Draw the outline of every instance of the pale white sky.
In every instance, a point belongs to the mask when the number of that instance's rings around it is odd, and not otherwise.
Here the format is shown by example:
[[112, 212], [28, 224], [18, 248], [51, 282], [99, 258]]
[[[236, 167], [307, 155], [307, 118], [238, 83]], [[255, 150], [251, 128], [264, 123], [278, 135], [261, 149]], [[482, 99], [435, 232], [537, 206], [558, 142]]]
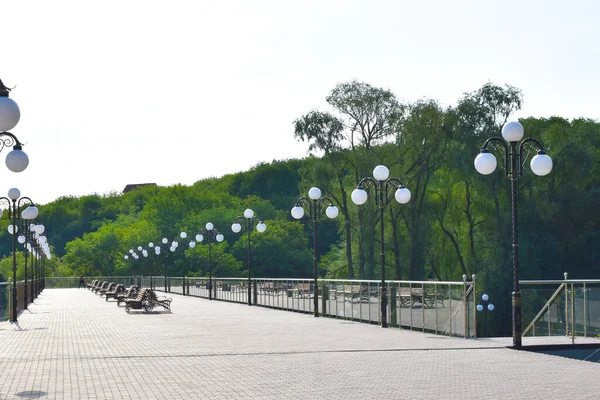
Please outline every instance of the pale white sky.
[[77, 1], [0, 1], [2, 28], [0, 77], [8, 87], [17, 86], [10, 95], [21, 107], [21, 121], [13, 131], [24, 143], [31, 162], [28, 169], [18, 175], [0, 167], [0, 196], [14, 186], [41, 205], [62, 196], [121, 191], [127, 183], [190, 184], [204, 178], [247, 170], [258, 163], [306, 156], [307, 145], [294, 140], [292, 121], [314, 108], [328, 110], [324, 97], [338, 83], [354, 79], [390, 89], [404, 102], [426, 97], [437, 99], [445, 106], [455, 104], [464, 92], [476, 90], [489, 80], [498, 85], [510, 84], [524, 90], [525, 106], [517, 116], [600, 118], [600, 54], [598, 21], [600, 4], [597, 0], [544, 1], [512, 0], [403, 1], [299, 0], [133, 1], [129, 0]]

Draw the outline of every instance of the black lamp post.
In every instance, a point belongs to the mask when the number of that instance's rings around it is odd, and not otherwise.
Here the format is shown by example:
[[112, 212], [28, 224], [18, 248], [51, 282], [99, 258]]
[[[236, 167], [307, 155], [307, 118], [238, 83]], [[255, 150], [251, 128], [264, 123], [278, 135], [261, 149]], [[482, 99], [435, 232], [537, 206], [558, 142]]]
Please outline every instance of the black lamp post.
[[[209, 248], [209, 283], [208, 287], [209, 291], [209, 299], [212, 300], [213, 296], [212, 271], [212, 245], [213, 241], [221, 242], [224, 240], [224, 236], [217, 230], [211, 222], [208, 222], [200, 231], [196, 236], [196, 241], [199, 243], [203, 242], [206, 237]], [[216, 287], [215, 289], [215, 297], [216, 295]]]
[[[38, 210], [30, 198], [26, 197], [20, 197], [20, 191], [16, 188], [11, 188], [8, 192], [8, 197], [0, 197], [0, 202], [4, 203], [8, 209], [8, 217], [12, 220], [12, 224], [7, 228], [12, 235], [13, 273], [12, 298], [11, 322], [17, 322], [17, 290], [16, 286], [17, 282], [17, 278], [16, 274], [17, 268], [16, 254], [17, 232], [18, 231], [17, 220], [22, 218], [27, 220], [37, 218]], [[21, 217], [19, 217], [18, 212], [23, 204], [28, 204], [28, 206], [22, 213]], [[24, 297], [25, 309], [27, 304], [27, 296]]]
[[312, 219], [313, 229], [313, 299], [314, 317], [318, 317], [319, 313], [318, 304], [318, 277], [317, 254], [317, 242], [318, 216], [322, 215], [324, 201], [329, 203], [329, 204], [325, 211], [328, 218], [333, 219], [337, 217], [339, 213], [338, 209], [328, 197], [321, 197], [321, 190], [316, 187], [312, 187], [308, 193], [309, 198], [304, 197], [300, 197], [296, 200], [295, 205], [290, 212], [294, 219], [301, 219], [304, 214], [303, 204], [308, 204], [309, 215]]
[[495, 170], [497, 163], [495, 156], [489, 152], [488, 146], [492, 143], [499, 143], [504, 151], [504, 168], [506, 177], [510, 179], [511, 183], [512, 216], [513, 280], [512, 307], [513, 347], [520, 349], [522, 344], [521, 334], [522, 330], [521, 299], [519, 280], [518, 237], [517, 202], [517, 178], [522, 175], [524, 163], [528, 155], [523, 156], [524, 146], [529, 143], [537, 149], [537, 155], [532, 158], [530, 164], [531, 169], [537, 176], [546, 176], [552, 169], [552, 160], [546, 153], [540, 141], [533, 138], [522, 139], [524, 135], [524, 127], [518, 122], [514, 121], [506, 124], [502, 129], [502, 137], [494, 137], [487, 139], [480, 150], [480, 154], [475, 159], [474, 164], [477, 171], [484, 175], [490, 174]]
[[251, 270], [251, 262], [250, 264], [251, 256], [250, 235], [255, 222], [253, 221], [258, 220], [259, 222], [256, 227], [257, 231], [261, 233], [266, 232], [266, 226], [263, 222], [258, 215], [255, 215], [253, 209], [245, 209], [243, 216], [238, 216], [234, 221], [231, 228], [233, 232], [238, 233], [240, 232], [242, 227], [239, 221], [245, 221], [245, 225], [247, 234], [247, 260], [248, 282], [248, 305], [251, 306], [252, 305]]
[[373, 178], [369, 177], [363, 178], [351, 195], [352, 200], [355, 204], [360, 205], [364, 204], [368, 198], [368, 192], [363, 188], [369, 185], [373, 185], [375, 193], [375, 201], [379, 208], [380, 236], [380, 267], [381, 287], [380, 291], [381, 307], [381, 327], [387, 327], [387, 293], [385, 279], [384, 215], [384, 208], [388, 205], [391, 198], [390, 189], [396, 189], [394, 195], [397, 202], [403, 204], [407, 203], [411, 197], [411, 193], [398, 178], [390, 177], [388, 168], [382, 165], [374, 167], [373, 174]]
[[0, 151], [7, 146], [13, 146], [13, 150], [9, 152], [6, 158], [6, 166], [13, 172], [21, 172], [27, 168], [29, 161], [28, 156], [22, 150], [22, 144], [13, 133], [8, 132], [16, 126], [20, 118], [20, 110], [16, 102], [9, 98], [9, 93], [11, 89], [5, 86], [0, 79]]
[[29, 253], [31, 254], [32, 268], [32, 276], [31, 278], [33, 283], [31, 297], [31, 301], [32, 303], [39, 292], [39, 264], [37, 254], [41, 253], [41, 246], [46, 240], [45, 236], [42, 235], [45, 229], [44, 225], [32, 223], [29, 226], [29, 234], [27, 239], [27, 243], [24, 243], [25, 247], [29, 247]]
[[476, 306], [476, 310], [479, 312], [484, 312], [484, 329], [485, 333], [483, 334], [487, 335], [487, 315], [488, 311], [492, 312], [495, 308], [494, 304], [492, 303], [490, 298], [489, 295], [484, 293], [481, 298], [481, 299], [480, 303]]
[[[18, 236], [18, 242], [24, 246], [24, 277], [25, 285], [24, 289], [25, 305], [24, 309], [27, 309], [27, 302], [29, 298], [32, 303], [37, 293], [37, 280], [39, 279], [39, 275], [37, 272], [37, 262], [34, 263], [34, 254], [40, 250], [42, 244], [46, 242], [46, 237], [41, 235], [44, 231], [44, 226], [32, 223], [31, 213], [26, 210], [22, 213], [22, 230], [23, 234]], [[28, 277], [32, 285], [32, 290], [28, 292]], [[27, 269], [28, 260], [30, 260], [30, 266], [29, 270], [31, 274], [28, 276], [28, 268]]]
[[[22, 144], [13, 133], [8, 132], [16, 126], [20, 118], [20, 110], [16, 102], [8, 97], [11, 89], [5, 86], [0, 79], [0, 151], [7, 146], [13, 146], [13, 150], [7, 154], [6, 160], [6, 164], [9, 169], [14, 172], [21, 172], [27, 168], [29, 160], [25, 152], [22, 151]], [[12, 307], [11, 322], [17, 322], [16, 289], [16, 233], [14, 231], [13, 240], [13, 300]], [[16, 232], [16, 217], [13, 220], [13, 227]], [[11, 211], [9, 207], [9, 216]], [[14, 218], [15, 212], [12, 213]], [[12, 211], [15, 211], [14, 206]]]
[[[188, 239], [186, 231], [182, 231], [179, 235], [181, 240], [184, 245], [183, 247], [184, 255], [184, 260], [182, 274], [182, 295], [185, 295], [185, 285], [186, 287], [185, 280], [185, 248], [188, 243], [190, 248], [194, 248], [197, 244], [195, 242]], [[170, 251], [174, 253], [179, 246], [179, 242], [175, 239], [171, 244]], [[189, 296], [189, 291], [188, 294]]]

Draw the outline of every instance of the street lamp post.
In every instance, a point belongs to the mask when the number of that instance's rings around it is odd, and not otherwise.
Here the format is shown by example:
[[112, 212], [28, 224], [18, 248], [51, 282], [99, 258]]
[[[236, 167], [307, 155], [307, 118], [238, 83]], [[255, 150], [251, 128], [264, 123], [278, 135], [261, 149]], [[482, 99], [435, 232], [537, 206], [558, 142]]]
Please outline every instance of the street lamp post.
[[[15, 188], [11, 188], [8, 192], [8, 197], [0, 197], [0, 202], [7, 204], [8, 212], [8, 217], [11, 219], [12, 223], [8, 228], [8, 232], [12, 234], [12, 244], [13, 264], [12, 266], [13, 272], [12, 299], [11, 322], [17, 322], [17, 290], [16, 286], [17, 280], [16, 274], [17, 270], [16, 252], [17, 234], [18, 230], [17, 219], [32, 219], [37, 218], [38, 210], [31, 199], [27, 197], [21, 197], [19, 189]], [[23, 204], [23, 201], [30, 205], [23, 211], [21, 218], [19, 218], [18, 213], [19, 210]], [[25, 307], [26, 309], [27, 298], [25, 295]]]
[[304, 197], [300, 197], [296, 200], [295, 205], [291, 211], [292, 218], [301, 219], [304, 214], [303, 204], [308, 204], [309, 215], [312, 219], [313, 231], [313, 299], [314, 317], [318, 317], [319, 313], [318, 304], [318, 277], [317, 254], [317, 240], [318, 216], [322, 214], [323, 209], [322, 204], [327, 201], [329, 204], [325, 211], [328, 218], [333, 219], [337, 217], [340, 212], [329, 197], [321, 197], [321, 190], [316, 187], [312, 187], [308, 193], [309, 198]]
[[[182, 295], [185, 295], [185, 289], [186, 285], [185, 280], [185, 247], [186, 242], [188, 243], [190, 248], [194, 248], [197, 244], [195, 242], [188, 239], [186, 231], [182, 231], [179, 235], [181, 240], [184, 245], [183, 248], [184, 260], [182, 274]], [[175, 240], [171, 244], [170, 251], [174, 253], [179, 246], [179, 242]], [[189, 296], [189, 289], [188, 294]]]
[[389, 171], [387, 167], [381, 165], [374, 167], [373, 174], [373, 178], [369, 177], [363, 178], [351, 195], [352, 201], [359, 206], [367, 202], [368, 194], [364, 188], [370, 184], [373, 185], [375, 192], [375, 201], [379, 208], [380, 236], [380, 270], [381, 286], [380, 290], [381, 308], [381, 327], [387, 327], [387, 293], [385, 279], [385, 258], [384, 235], [384, 208], [388, 205], [391, 198], [390, 189], [396, 188], [394, 195], [397, 202], [401, 204], [407, 204], [411, 197], [411, 193], [398, 178], [393, 177], [389, 177]]
[[[46, 231], [44, 225], [40, 224], [29, 224], [30, 231], [30, 235], [29, 242], [30, 248], [32, 245], [39, 255], [42, 252], [45, 246], [49, 246], [47, 243], [47, 238], [42, 234]], [[35, 267], [33, 271], [35, 275], [34, 286], [35, 297], [41, 292], [40, 275], [41, 277], [40, 265], [41, 257], [35, 257]], [[34, 299], [34, 294], [32, 291], [31, 299], [32, 303]]]
[[11, 89], [5, 86], [0, 79], [0, 151], [7, 146], [13, 146], [13, 150], [8, 153], [5, 161], [8, 168], [13, 172], [21, 172], [27, 168], [29, 161], [28, 156], [22, 150], [22, 144], [13, 133], [8, 132], [16, 126], [20, 118], [20, 110], [16, 102], [8, 97]]
[[234, 221], [231, 228], [233, 232], [238, 233], [240, 232], [242, 227], [239, 221], [245, 221], [245, 225], [247, 234], [247, 260], [248, 282], [248, 305], [251, 306], [252, 304], [251, 293], [252, 295], [251, 280], [251, 269], [250, 265], [251, 255], [250, 236], [255, 219], [259, 221], [256, 227], [257, 231], [261, 233], [266, 232], [266, 226], [260, 218], [256, 215], [252, 209], [246, 209], [243, 214], [243, 216], [238, 216]]
[[[165, 259], [164, 266], [164, 270], [163, 274], [164, 280], [164, 288], [165, 294], [167, 291], [167, 264]], [[161, 241], [161, 244], [159, 248], [160, 249], [163, 247], [167, 248], [168, 240], [165, 236]], [[160, 250], [155, 254], [160, 254]], [[156, 247], [155, 250], [156, 252]]]
[[[212, 271], [212, 242], [216, 240], [217, 242], [221, 242], [224, 240], [224, 236], [217, 230], [211, 222], [208, 222], [201, 230], [196, 236], [196, 241], [199, 243], [203, 242], [205, 235], [208, 243], [209, 249], [209, 283], [208, 287], [209, 291], [209, 299], [212, 300], [213, 296]], [[215, 289], [215, 298], [216, 296], [216, 287]]]
[[536, 147], [537, 155], [531, 159], [530, 166], [532, 171], [539, 176], [546, 176], [552, 169], [552, 159], [547, 156], [542, 144], [538, 139], [530, 138], [523, 139], [524, 133], [524, 128], [519, 122], [513, 121], [506, 124], [502, 129], [502, 137], [492, 137], [486, 140], [480, 150], [480, 154], [474, 159], [474, 165], [477, 171], [484, 175], [492, 174], [497, 165], [496, 157], [487, 149], [491, 143], [499, 143], [504, 151], [504, 168], [506, 177], [511, 181], [513, 258], [513, 281], [512, 304], [512, 314], [513, 348], [521, 349], [522, 344], [521, 331], [522, 333], [521, 298], [519, 280], [518, 237], [517, 202], [517, 178], [522, 175], [524, 162], [527, 157], [523, 157], [524, 146], [529, 143]]
[[476, 311], [480, 312], [484, 311], [484, 335], [487, 335], [487, 312], [489, 311], [493, 311], [495, 308], [494, 304], [492, 303], [490, 298], [489, 295], [484, 293], [481, 298], [481, 299], [480, 303], [476, 306]]
[[[33, 303], [35, 292], [35, 270], [33, 253], [38, 241], [41, 237], [36, 231], [37, 225], [31, 223], [32, 217], [32, 212], [33, 208], [26, 208], [21, 215], [22, 223], [21, 225], [23, 234], [18, 236], [17, 241], [24, 246], [24, 309], [27, 309], [29, 298]], [[28, 275], [28, 262], [31, 256], [30, 266], [29, 269], [30, 275]], [[29, 291], [29, 283], [31, 283], [31, 291]]]

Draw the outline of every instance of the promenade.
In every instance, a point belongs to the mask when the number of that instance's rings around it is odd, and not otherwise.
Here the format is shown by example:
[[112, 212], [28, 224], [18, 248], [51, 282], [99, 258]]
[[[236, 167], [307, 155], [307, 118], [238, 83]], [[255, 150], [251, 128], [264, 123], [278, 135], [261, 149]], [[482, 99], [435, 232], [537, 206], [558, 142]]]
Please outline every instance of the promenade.
[[[20, 314], [18, 323], [0, 322], [0, 399], [340, 399], [560, 399], [596, 399], [600, 364], [510, 349], [511, 338], [487, 339], [468, 339], [440, 336], [328, 318], [315, 318], [310, 315], [177, 295], [173, 295], [172, 314], [164, 313], [160, 307], [150, 314], [138, 311], [127, 314], [123, 308], [85, 289], [46, 289], [27, 310]], [[523, 344], [541, 344], [547, 342], [546, 338], [527, 338]], [[568, 338], [551, 338], [552, 343], [569, 343]]]

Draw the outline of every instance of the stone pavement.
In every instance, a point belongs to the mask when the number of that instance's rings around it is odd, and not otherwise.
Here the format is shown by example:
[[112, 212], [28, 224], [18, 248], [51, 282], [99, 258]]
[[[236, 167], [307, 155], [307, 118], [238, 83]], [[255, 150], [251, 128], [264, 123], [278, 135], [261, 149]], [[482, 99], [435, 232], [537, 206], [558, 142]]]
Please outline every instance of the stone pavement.
[[[172, 314], [162, 312], [160, 308], [149, 314], [137, 310], [127, 314], [124, 310], [85, 289], [47, 289], [19, 318], [18, 323], [0, 322], [0, 399], [353, 399], [491, 399], [544, 398], [598, 399], [600, 364], [510, 349], [511, 339], [467, 339], [439, 336], [340, 320], [231, 303], [173, 295]], [[525, 339], [524, 344], [542, 343], [545, 339]]]

